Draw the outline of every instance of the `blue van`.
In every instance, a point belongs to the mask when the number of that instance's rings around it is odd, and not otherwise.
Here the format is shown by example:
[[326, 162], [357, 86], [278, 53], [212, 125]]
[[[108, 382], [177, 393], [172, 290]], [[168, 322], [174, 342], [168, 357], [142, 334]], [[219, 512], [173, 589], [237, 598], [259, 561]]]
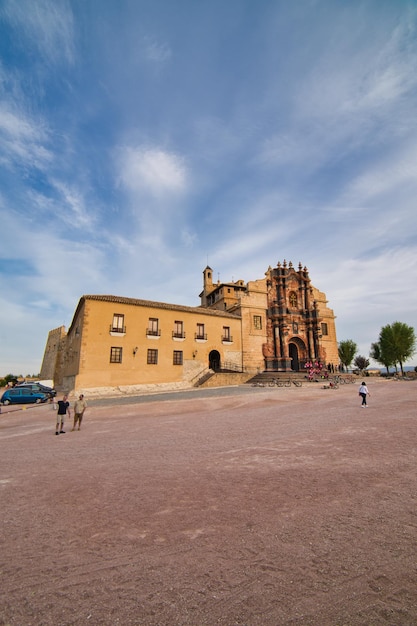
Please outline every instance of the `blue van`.
[[46, 402], [48, 400], [49, 396], [45, 393], [30, 389], [31, 388], [22, 388], [16, 387], [5, 391], [2, 396], [0, 402], [5, 405], [13, 404], [40, 403]]

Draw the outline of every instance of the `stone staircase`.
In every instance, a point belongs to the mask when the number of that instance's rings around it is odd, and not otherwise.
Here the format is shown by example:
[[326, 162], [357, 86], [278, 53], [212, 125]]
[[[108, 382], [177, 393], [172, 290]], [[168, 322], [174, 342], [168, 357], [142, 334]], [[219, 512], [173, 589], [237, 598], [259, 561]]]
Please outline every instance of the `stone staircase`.
[[289, 379], [303, 383], [308, 383], [307, 372], [270, 372], [264, 371], [257, 374], [251, 378], [247, 380], [247, 384], [254, 385], [258, 384], [268, 386], [273, 383], [277, 379], [285, 383]]

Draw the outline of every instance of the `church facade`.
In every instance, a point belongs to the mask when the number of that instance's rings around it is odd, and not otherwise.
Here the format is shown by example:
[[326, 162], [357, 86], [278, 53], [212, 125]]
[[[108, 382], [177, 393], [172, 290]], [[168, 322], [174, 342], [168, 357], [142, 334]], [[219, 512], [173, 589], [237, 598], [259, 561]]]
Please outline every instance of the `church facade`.
[[326, 295], [311, 284], [308, 270], [300, 264], [297, 269], [285, 261], [274, 268], [269, 267], [264, 278], [246, 283], [242, 280], [227, 283], [213, 282], [213, 270], [207, 266], [203, 272], [203, 289], [200, 295], [200, 306], [193, 307], [108, 295], [85, 295], [81, 297], [67, 333], [63, 327], [51, 331], [47, 340], [40, 378], [53, 379], [56, 387], [67, 391], [109, 388], [117, 388], [125, 390], [189, 388], [204, 380], [209, 373], [222, 371], [246, 373], [248, 379], [260, 371], [279, 372], [304, 371], [306, 363], [318, 361], [324, 364], [339, 364], [334, 312], [327, 305]]

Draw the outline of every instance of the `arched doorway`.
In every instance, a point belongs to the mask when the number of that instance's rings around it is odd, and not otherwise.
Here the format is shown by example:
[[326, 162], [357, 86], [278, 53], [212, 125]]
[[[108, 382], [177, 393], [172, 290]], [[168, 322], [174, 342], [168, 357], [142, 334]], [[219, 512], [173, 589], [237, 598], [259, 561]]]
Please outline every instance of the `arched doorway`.
[[216, 350], [212, 350], [209, 354], [209, 367], [214, 371], [219, 371], [221, 366], [221, 360], [220, 353]]
[[289, 346], [289, 356], [291, 360], [291, 369], [294, 371], [299, 371], [300, 369], [298, 346], [294, 343], [290, 343]]

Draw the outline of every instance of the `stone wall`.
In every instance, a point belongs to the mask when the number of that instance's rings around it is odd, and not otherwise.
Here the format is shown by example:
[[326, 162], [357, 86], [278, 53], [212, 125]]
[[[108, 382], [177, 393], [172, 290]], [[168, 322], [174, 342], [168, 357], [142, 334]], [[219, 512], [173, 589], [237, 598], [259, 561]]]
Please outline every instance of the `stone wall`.
[[65, 327], [61, 326], [49, 332], [45, 348], [41, 371], [40, 374], [40, 379], [46, 379], [55, 381], [57, 374], [57, 372], [62, 344], [66, 336]]

